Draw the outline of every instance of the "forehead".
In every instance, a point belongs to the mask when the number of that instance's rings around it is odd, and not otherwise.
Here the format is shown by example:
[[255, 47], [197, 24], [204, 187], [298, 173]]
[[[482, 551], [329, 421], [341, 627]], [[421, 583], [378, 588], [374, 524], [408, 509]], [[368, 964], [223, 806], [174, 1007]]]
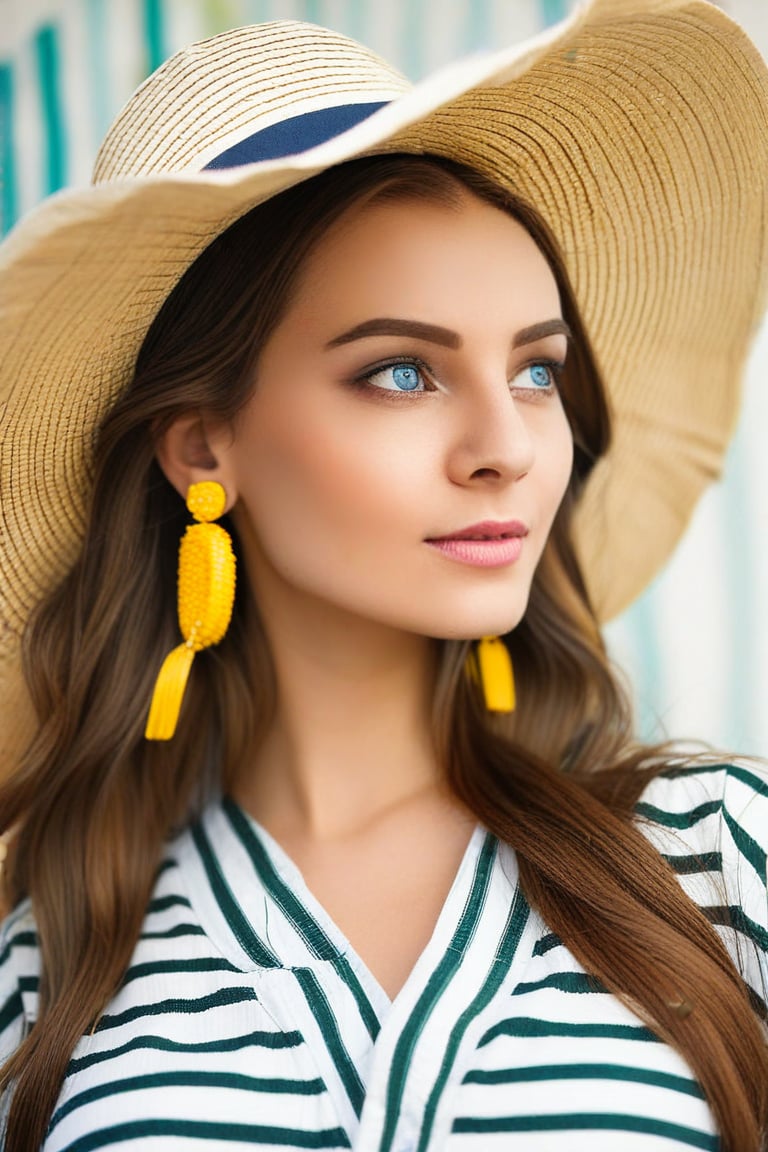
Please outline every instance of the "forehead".
[[395, 305], [419, 313], [436, 309], [455, 313], [457, 318], [474, 306], [493, 314], [515, 312], [521, 324], [560, 314], [559, 294], [554, 276], [539, 247], [520, 222], [507, 213], [462, 190], [455, 204], [423, 199], [376, 200], [348, 208], [314, 246], [298, 278], [292, 304], [326, 312], [338, 308], [379, 312], [386, 304], [389, 313]]

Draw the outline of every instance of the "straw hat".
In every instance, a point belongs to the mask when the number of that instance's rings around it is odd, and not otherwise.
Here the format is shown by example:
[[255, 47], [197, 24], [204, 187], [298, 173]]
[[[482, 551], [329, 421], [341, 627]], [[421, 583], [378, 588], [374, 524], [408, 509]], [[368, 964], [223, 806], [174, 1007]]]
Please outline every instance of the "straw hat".
[[766, 274], [768, 147], [768, 72], [748, 38], [719, 9], [699, 0], [591, 0], [560, 26], [508, 51], [460, 62], [414, 87], [368, 50], [335, 33], [301, 23], [281, 22], [226, 32], [176, 55], [142, 85], [115, 122], [97, 157], [93, 188], [56, 194], [20, 223], [0, 249], [0, 766], [30, 731], [18, 660], [20, 634], [31, 609], [60, 579], [78, 552], [84, 525], [94, 427], [130, 377], [143, 336], [165, 297], [202, 248], [246, 210], [298, 181], [362, 153], [397, 151], [440, 153], [486, 172], [538, 206], [558, 238], [607, 384], [615, 417], [615, 446], [591, 478], [580, 512], [578, 542], [594, 601], [603, 620], [618, 612], [644, 587], [673, 549], [705, 484], [717, 476], [737, 412], [741, 370], [763, 308]]

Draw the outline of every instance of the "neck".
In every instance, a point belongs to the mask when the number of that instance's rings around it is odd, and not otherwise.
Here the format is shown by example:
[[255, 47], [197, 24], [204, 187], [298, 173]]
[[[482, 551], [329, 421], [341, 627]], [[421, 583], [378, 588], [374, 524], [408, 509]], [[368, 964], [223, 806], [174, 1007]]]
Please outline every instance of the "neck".
[[288, 612], [271, 603], [265, 628], [275, 668], [278, 705], [273, 723], [236, 791], [238, 799], [273, 832], [324, 839], [359, 831], [375, 820], [425, 793], [442, 792], [442, 781], [432, 744], [430, 717], [436, 653], [435, 641], [339, 613], [327, 605], [293, 599]]

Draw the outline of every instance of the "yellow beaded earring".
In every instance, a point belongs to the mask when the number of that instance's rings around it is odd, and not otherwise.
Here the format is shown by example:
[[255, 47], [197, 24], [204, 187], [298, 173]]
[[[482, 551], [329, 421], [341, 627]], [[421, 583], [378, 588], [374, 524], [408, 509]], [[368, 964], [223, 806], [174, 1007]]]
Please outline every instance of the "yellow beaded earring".
[[187, 508], [197, 522], [187, 528], [180, 545], [178, 571], [178, 619], [184, 642], [167, 654], [156, 680], [144, 736], [151, 740], [169, 740], [174, 734], [188, 677], [195, 653], [220, 641], [225, 634], [231, 618], [235, 587], [235, 560], [229, 535], [222, 526], [211, 523], [223, 514], [226, 504], [226, 492], [220, 483], [205, 481], [190, 486], [186, 499]]
[[497, 712], [514, 712], [516, 702], [515, 687], [512, 661], [507, 647], [498, 637], [488, 636], [481, 639], [477, 645], [477, 668], [483, 692], [486, 710]]

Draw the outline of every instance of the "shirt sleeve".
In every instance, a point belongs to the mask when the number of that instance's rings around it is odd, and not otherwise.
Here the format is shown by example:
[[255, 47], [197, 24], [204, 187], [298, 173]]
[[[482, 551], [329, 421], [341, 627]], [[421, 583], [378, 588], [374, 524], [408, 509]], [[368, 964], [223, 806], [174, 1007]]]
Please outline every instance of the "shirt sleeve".
[[39, 958], [36, 932], [29, 901], [25, 901], [7, 917], [0, 927], [0, 1062], [4, 1063], [15, 1051], [26, 1033], [36, 1006], [39, 978]]
[[768, 857], [768, 767], [758, 763], [716, 764], [671, 770], [656, 778], [645, 791], [637, 808], [640, 827], [673, 867], [686, 893], [697, 903], [718, 932], [749, 987], [764, 1003], [768, 1000], [768, 886], [766, 868]]

